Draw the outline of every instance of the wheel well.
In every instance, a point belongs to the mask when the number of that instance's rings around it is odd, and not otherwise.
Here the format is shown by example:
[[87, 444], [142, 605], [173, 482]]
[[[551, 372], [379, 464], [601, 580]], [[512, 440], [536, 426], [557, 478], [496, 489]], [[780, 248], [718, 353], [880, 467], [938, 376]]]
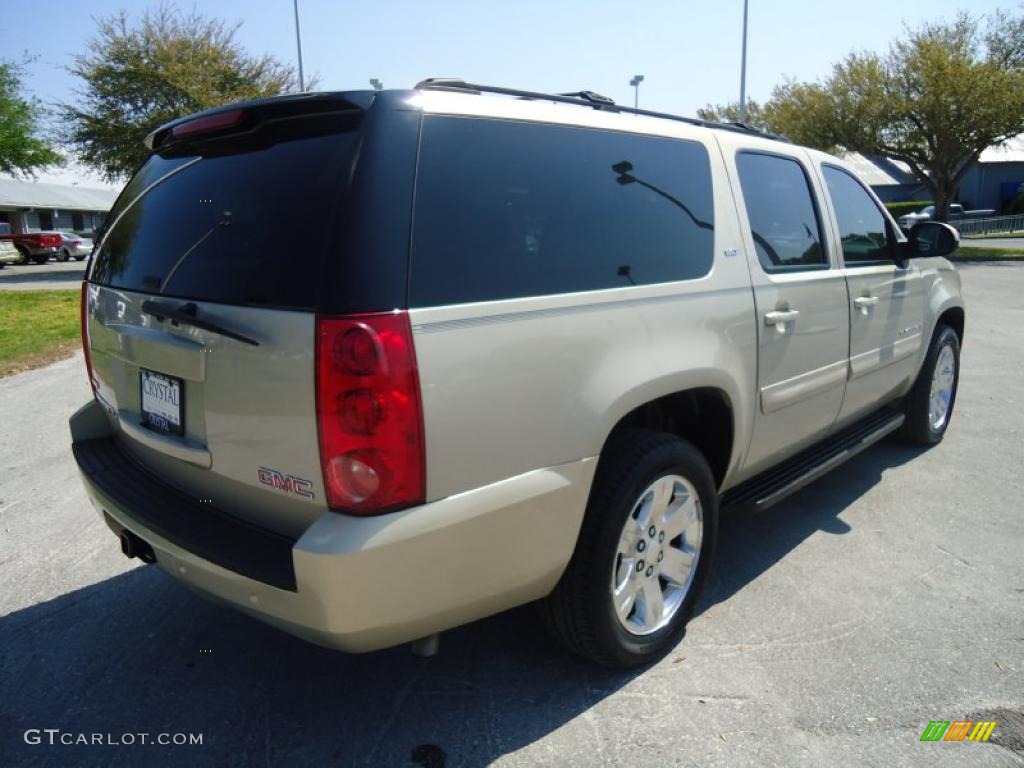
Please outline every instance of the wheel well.
[[953, 307], [946, 310], [937, 320], [937, 324], [944, 324], [950, 326], [956, 333], [959, 341], [962, 347], [964, 336], [964, 329], [965, 317], [963, 309], [959, 307]]
[[15, 243], [15, 247], [22, 255], [29, 256], [30, 254], [29, 249], [21, 243]]
[[624, 416], [613, 428], [612, 435], [622, 428], [645, 428], [671, 433], [688, 440], [704, 455], [713, 473], [716, 484], [720, 487], [731, 458], [733, 442], [733, 418], [731, 406], [727, 397], [721, 390], [710, 388], [697, 388], [667, 395], [639, 406]]

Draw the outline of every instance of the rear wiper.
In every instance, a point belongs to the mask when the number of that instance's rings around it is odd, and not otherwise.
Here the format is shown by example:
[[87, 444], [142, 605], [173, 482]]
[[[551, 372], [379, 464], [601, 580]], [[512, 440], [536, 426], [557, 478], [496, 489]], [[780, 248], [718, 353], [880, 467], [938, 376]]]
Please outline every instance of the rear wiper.
[[176, 308], [169, 303], [151, 300], [145, 300], [141, 306], [143, 312], [154, 317], [161, 322], [166, 318], [221, 335], [257, 347], [260, 343], [251, 338], [225, 328], [217, 323], [197, 317], [197, 305], [191, 301]]

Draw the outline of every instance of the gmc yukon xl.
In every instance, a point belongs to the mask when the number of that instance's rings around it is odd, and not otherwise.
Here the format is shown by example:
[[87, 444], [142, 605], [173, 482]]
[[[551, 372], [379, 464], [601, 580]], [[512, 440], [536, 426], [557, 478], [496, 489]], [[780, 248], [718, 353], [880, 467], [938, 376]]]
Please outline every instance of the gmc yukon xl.
[[[720, 508], [765, 508], [888, 434], [926, 447], [942, 440], [954, 407], [965, 318], [958, 274], [947, 259], [958, 239], [947, 225], [927, 221], [905, 236], [874, 195], [840, 160], [746, 128], [619, 107], [593, 94], [551, 95], [431, 79], [408, 91], [300, 94], [228, 106], [171, 122], [146, 139], [153, 153], [119, 196], [91, 259], [82, 289], [82, 339], [94, 398], [70, 419], [73, 452], [90, 499], [127, 554], [154, 563], [197, 590], [315, 643], [358, 653], [413, 640], [427, 650], [439, 631], [535, 600], [546, 624], [570, 649], [603, 665], [632, 667], [654, 659], [677, 643], [711, 569]], [[294, 222], [313, 220], [333, 237], [296, 239]]]

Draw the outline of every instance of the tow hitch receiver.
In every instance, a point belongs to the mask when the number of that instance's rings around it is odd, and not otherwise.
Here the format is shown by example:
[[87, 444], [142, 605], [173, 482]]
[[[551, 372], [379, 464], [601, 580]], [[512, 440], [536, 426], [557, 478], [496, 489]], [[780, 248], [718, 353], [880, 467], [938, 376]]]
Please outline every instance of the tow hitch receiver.
[[132, 532], [119, 526], [110, 516], [105, 514], [105, 520], [118, 536], [123, 554], [130, 559], [136, 557], [148, 564], [156, 562], [155, 555], [150, 545]]

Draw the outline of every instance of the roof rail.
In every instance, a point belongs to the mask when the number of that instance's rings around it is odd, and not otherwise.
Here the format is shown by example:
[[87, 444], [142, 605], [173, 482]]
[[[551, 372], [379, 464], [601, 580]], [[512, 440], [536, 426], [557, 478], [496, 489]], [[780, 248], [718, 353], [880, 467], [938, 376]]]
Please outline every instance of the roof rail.
[[523, 99], [536, 99], [583, 106], [604, 111], [619, 112], [672, 120], [698, 126], [741, 133], [789, 143], [789, 139], [780, 135], [756, 129], [740, 123], [724, 123], [618, 105], [611, 99], [591, 91], [582, 91], [570, 93], [552, 94], [472, 83], [456, 78], [428, 78], [415, 85], [416, 90], [438, 90], [480, 94], [490, 93], [513, 96]]

